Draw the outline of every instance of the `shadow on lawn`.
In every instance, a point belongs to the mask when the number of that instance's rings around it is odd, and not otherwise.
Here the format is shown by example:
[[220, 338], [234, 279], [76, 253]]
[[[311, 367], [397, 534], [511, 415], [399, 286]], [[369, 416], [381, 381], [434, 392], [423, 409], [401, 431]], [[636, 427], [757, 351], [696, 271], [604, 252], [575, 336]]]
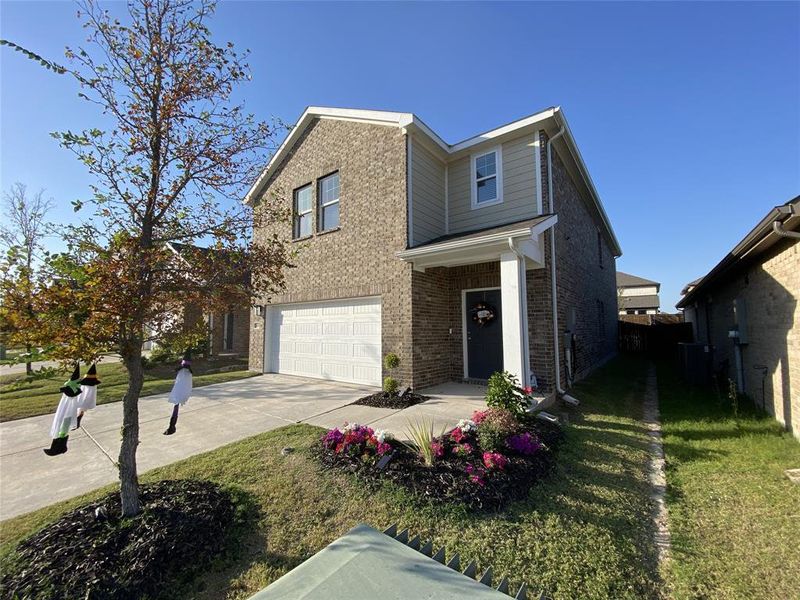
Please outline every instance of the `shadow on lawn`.
[[570, 423], [566, 428], [566, 439], [559, 454], [557, 471], [533, 490], [529, 500], [515, 505], [511, 509], [512, 514], [520, 516], [532, 510], [568, 523], [588, 524], [606, 536], [613, 549], [609, 554], [618, 556], [619, 580], [628, 580], [639, 597], [657, 597], [660, 583], [652, 520], [651, 490], [647, 477], [646, 466], [649, 459], [649, 443], [646, 426], [641, 422], [643, 400], [646, 383], [647, 363], [639, 358], [620, 357], [605, 366], [586, 382], [575, 386], [573, 394], [581, 400], [580, 408], [570, 412]]

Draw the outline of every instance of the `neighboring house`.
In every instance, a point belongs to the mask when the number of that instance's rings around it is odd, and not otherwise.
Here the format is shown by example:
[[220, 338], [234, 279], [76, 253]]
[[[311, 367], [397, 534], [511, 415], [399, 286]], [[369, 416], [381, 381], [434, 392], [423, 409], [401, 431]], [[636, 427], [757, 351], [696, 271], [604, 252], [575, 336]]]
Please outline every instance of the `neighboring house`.
[[[269, 198], [292, 209], [293, 221], [255, 230], [255, 240], [274, 234], [294, 241], [299, 252], [286, 274], [286, 291], [270, 299], [260, 298], [251, 327], [251, 369], [375, 385], [382, 382], [382, 356], [393, 351], [402, 360], [396, 374], [405, 385], [421, 388], [448, 381], [485, 380], [495, 371], [508, 370], [525, 383], [535, 379], [546, 394], [595, 368], [616, 352], [615, 258], [622, 252], [560, 108], [552, 108], [453, 145], [446, 143], [414, 114], [312, 107], [306, 110], [245, 198], [248, 204]], [[553, 310], [553, 290], [557, 290], [557, 320]]]
[[696, 340], [710, 347], [714, 371], [736, 382], [737, 389], [760, 404], [800, 438], [800, 309], [797, 304], [800, 290], [800, 195], [789, 202], [775, 208], [705, 276], [688, 285], [684, 296], [676, 306], [684, 311], [685, 321], [692, 323]]
[[660, 302], [659, 297], [660, 283], [622, 272], [617, 271], [616, 278], [618, 305], [618, 315], [653, 315], [660, 313]]
[[[226, 311], [213, 313], [206, 311], [195, 305], [188, 303], [176, 310], [187, 329], [193, 327], [200, 321], [205, 323], [208, 333], [208, 347], [209, 355], [232, 354], [246, 356], [249, 350], [250, 318], [250, 305], [232, 304]], [[176, 256], [180, 260], [187, 260], [187, 251], [188, 245], [171, 242], [166, 245]], [[149, 350], [158, 345], [156, 341], [145, 343], [145, 350]], [[204, 252], [209, 249], [193, 246], [192, 250]]]

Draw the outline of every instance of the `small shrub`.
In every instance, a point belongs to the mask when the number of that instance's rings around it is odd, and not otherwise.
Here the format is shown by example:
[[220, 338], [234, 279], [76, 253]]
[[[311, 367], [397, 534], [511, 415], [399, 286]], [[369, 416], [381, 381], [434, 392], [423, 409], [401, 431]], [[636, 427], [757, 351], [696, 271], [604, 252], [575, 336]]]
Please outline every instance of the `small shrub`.
[[516, 415], [521, 415], [526, 411], [529, 406], [530, 402], [526, 393], [520, 386], [516, 378], [508, 372], [495, 372], [490, 376], [487, 387], [486, 402], [489, 407], [502, 408], [507, 410]]
[[396, 353], [391, 353], [386, 354], [384, 358], [384, 367], [388, 370], [393, 370], [400, 366], [400, 360]]
[[422, 420], [408, 423], [407, 434], [411, 442], [403, 444], [408, 448], [419, 456], [426, 466], [432, 466], [437, 458], [440, 458], [444, 452], [444, 447], [437, 439], [433, 431], [434, 426], [433, 421], [423, 418]]
[[482, 417], [477, 428], [477, 435], [479, 443], [482, 449], [491, 451], [503, 449], [508, 437], [516, 432], [519, 427], [519, 423], [514, 415], [508, 410], [501, 408], [489, 408]]
[[383, 391], [390, 394], [393, 394], [397, 392], [399, 388], [399, 384], [398, 380], [391, 376], [387, 376], [383, 381]]
[[150, 353], [148, 360], [149, 365], [162, 364], [178, 360], [181, 357], [168, 346], [157, 345]]
[[490, 424], [481, 426], [478, 431], [478, 441], [481, 448], [485, 450], [497, 450], [503, 448], [507, 435], [507, 434]]

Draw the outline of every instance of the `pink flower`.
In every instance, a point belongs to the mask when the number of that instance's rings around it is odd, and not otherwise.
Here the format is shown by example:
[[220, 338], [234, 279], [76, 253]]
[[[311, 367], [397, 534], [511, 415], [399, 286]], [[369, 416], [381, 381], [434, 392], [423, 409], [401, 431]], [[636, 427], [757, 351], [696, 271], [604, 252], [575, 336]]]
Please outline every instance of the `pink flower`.
[[473, 449], [472, 445], [468, 443], [461, 443], [463, 444], [458, 444], [453, 447], [453, 454], [460, 457], [465, 457], [472, 453]]
[[465, 436], [464, 432], [459, 428], [454, 428], [450, 433], [450, 438], [456, 443], [458, 443], [462, 441], [462, 440]]
[[486, 410], [482, 411], [475, 411], [472, 416], [472, 422], [473, 420], [476, 424], [480, 424], [485, 418], [488, 414], [489, 410]]
[[527, 395], [531, 395], [533, 393], [534, 389], [533, 387], [530, 386], [522, 388], [523, 392]]
[[503, 470], [508, 463], [508, 459], [503, 455], [497, 452], [487, 452], [489, 451], [483, 453], [483, 462], [486, 468], [491, 470], [492, 469]]
[[485, 477], [485, 471], [482, 467], [469, 464], [465, 467], [465, 472], [467, 473], [469, 481], [477, 485], [482, 486], [485, 484], [484, 475]]
[[437, 458], [441, 458], [444, 454], [444, 447], [442, 443], [437, 441], [433, 441], [435, 442], [431, 442], [430, 446], [434, 456]]

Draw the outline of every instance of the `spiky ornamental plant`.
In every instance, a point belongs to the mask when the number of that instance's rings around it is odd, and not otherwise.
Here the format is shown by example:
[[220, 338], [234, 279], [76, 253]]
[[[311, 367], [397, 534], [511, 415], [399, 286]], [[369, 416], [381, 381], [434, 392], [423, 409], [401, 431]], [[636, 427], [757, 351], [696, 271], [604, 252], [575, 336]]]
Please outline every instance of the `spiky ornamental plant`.
[[[78, 4], [88, 35], [86, 48], [67, 49], [70, 67], [62, 67], [26, 50], [25, 54], [52, 70], [73, 76], [81, 86], [80, 96], [97, 105], [105, 128], [52, 134], [64, 147], [72, 151], [93, 176], [92, 198], [74, 203], [75, 211], [91, 210], [83, 224], [68, 230], [69, 251], [50, 260], [48, 275], [41, 280], [35, 309], [45, 315], [38, 333], [56, 344], [61, 359], [90, 359], [107, 350], [119, 352], [130, 380], [123, 401], [122, 443], [119, 455], [122, 513], [131, 517], [140, 511], [136, 457], [139, 434], [138, 401], [143, 381], [142, 348], [146, 330], [157, 339], [180, 338], [188, 346], [203, 333], [198, 329], [186, 331], [176, 309], [191, 303], [206, 311], [220, 310], [233, 303], [271, 294], [282, 286], [288, 250], [276, 237], [247, 245], [254, 225], [287, 216], [265, 199], [253, 213], [240, 203], [273, 144], [271, 128], [253, 118], [231, 96], [238, 85], [250, 79], [246, 56], [237, 52], [231, 43], [217, 47], [206, 24], [216, 6], [208, 0], [130, 0], [124, 23], [90, 0]], [[167, 243], [205, 244], [211, 251], [185, 247], [178, 258]]]

